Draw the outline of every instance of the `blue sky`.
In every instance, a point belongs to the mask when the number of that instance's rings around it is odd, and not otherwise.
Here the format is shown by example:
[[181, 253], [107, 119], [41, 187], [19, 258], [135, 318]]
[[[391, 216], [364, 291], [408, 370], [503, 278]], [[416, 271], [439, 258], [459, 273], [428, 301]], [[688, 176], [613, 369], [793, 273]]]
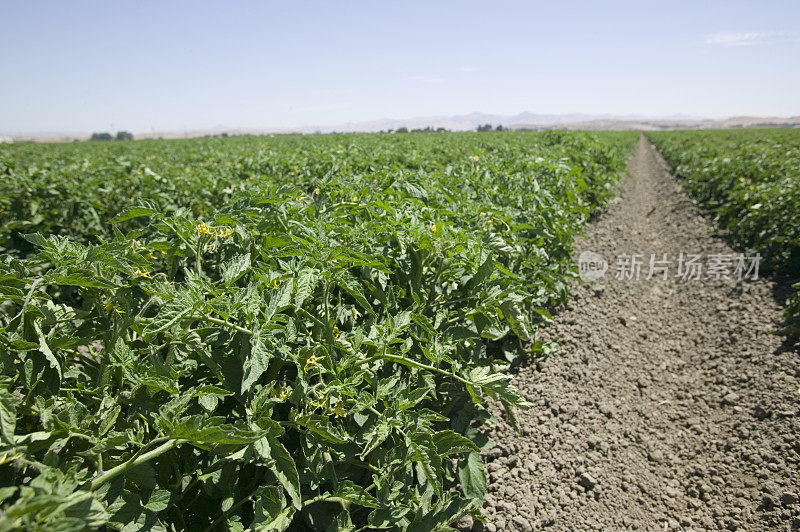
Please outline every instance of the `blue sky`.
[[312, 124], [331, 125], [349, 121], [480, 112], [510, 114], [519, 112], [665, 115], [680, 114], [720, 117], [744, 114], [788, 116], [800, 114], [800, 1], [521, 2], [417, 1], [395, 2], [234, 2], [150, 2], [54, 2], [0, 0], [0, 133], [73, 132], [121, 129], [139, 132], [205, 129], [219, 125], [244, 128], [281, 128]]

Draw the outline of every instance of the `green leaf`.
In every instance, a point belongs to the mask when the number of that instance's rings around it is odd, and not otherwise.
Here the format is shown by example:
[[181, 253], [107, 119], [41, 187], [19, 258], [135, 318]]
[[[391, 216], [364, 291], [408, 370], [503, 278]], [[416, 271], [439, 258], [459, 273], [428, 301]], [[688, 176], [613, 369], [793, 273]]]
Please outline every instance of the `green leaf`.
[[11, 446], [16, 445], [14, 434], [16, 426], [16, 408], [21, 400], [4, 388], [0, 388], [0, 439], [7, 445]]
[[48, 346], [46, 338], [41, 329], [37, 321], [33, 321], [33, 325], [39, 339], [39, 344], [40, 350], [53, 368], [57, 371], [59, 378], [59, 383], [62, 378], [62, 373], [61, 366], [59, 362]]
[[262, 438], [265, 432], [241, 429], [225, 423], [223, 417], [212, 417], [208, 418], [202, 415], [196, 415], [180, 420], [171, 432], [170, 437], [174, 439], [185, 440], [195, 444], [250, 444]]
[[250, 267], [250, 254], [241, 254], [236, 256], [225, 264], [222, 269], [223, 270], [222, 275], [223, 282], [227, 285], [234, 283], [246, 273]]
[[440, 508], [433, 512], [427, 512], [421, 515], [410, 524], [407, 529], [408, 532], [426, 532], [436, 530], [440, 530], [443, 525], [447, 525], [465, 514], [474, 503], [474, 501], [456, 498], [447, 502], [443, 509], [439, 503]]
[[151, 216], [157, 212], [156, 210], [150, 208], [144, 207], [134, 207], [126, 210], [121, 213], [116, 217], [111, 220], [111, 222], [116, 224], [130, 220], [139, 217], [147, 216]]
[[259, 378], [267, 369], [272, 356], [271, 351], [267, 349], [261, 336], [261, 331], [257, 331], [251, 338], [250, 351], [244, 363], [243, 368], [244, 373], [241, 386], [241, 393], [243, 394], [250, 390]]
[[254, 499], [254, 514], [251, 526], [249, 527], [251, 531], [266, 532], [283, 532], [290, 526], [295, 510], [293, 506], [287, 506], [281, 490], [275, 486], [266, 486], [259, 489], [257, 494]]
[[295, 418], [295, 423], [306, 428], [326, 441], [335, 444], [343, 444], [349, 441], [341, 435], [339, 430], [335, 429], [325, 417], [317, 415], [306, 415]]
[[75, 286], [91, 288], [112, 289], [118, 287], [114, 283], [105, 279], [98, 278], [97, 275], [90, 271], [81, 270], [77, 270], [66, 274], [57, 274], [53, 275], [53, 283], [61, 285]]
[[476, 287], [478, 286], [491, 276], [494, 270], [494, 260], [490, 254], [481, 265], [478, 269], [476, 273], [471, 280], [471, 286]]
[[145, 508], [154, 512], [159, 512], [166, 509], [170, 506], [171, 493], [169, 491], [161, 489], [156, 489], [149, 493], [146, 500], [142, 499], [142, 503]]
[[181, 318], [193, 310], [194, 303], [190, 295], [184, 292], [179, 294], [165, 303], [161, 308], [158, 314], [153, 320], [145, 329], [142, 335], [146, 342], [158, 334], [168, 329], [178, 322]]
[[299, 476], [293, 459], [289, 453], [281, 443], [277, 439], [270, 436], [266, 436], [258, 440], [254, 445], [255, 449], [262, 457], [267, 462], [275, 462], [270, 467], [290, 497], [295, 508], [299, 510], [302, 506], [302, 499], [300, 491], [300, 485]]
[[442, 471], [441, 467], [442, 463], [435, 444], [429, 433], [416, 431], [410, 435], [409, 447], [411, 452], [410, 457], [416, 464], [419, 471], [421, 471], [438, 496], [442, 497], [442, 482], [440, 476]]
[[337, 516], [335, 520], [330, 524], [326, 530], [326, 532], [354, 532], [356, 529], [352, 523], [350, 515], [349, 510], [343, 509]]
[[512, 329], [519, 339], [525, 342], [530, 341], [531, 337], [526, 324], [526, 320], [519, 307], [519, 303], [514, 300], [510, 299], [502, 302], [500, 306], [503, 312], [504, 317]]
[[304, 268], [299, 273], [295, 281], [295, 292], [294, 303], [295, 309], [301, 308], [305, 302], [312, 293], [317, 284], [318, 276], [317, 271], [309, 268]]
[[458, 476], [464, 495], [470, 498], [483, 500], [487, 485], [485, 474], [483, 461], [477, 452], [467, 453], [466, 459], [461, 461], [458, 470]]
[[343, 480], [338, 483], [334, 492], [334, 496], [338, 497], [361, 506], [373, 508], [378, 508], [381, 506], [378, 500], [367, 492], [364, 488], [355, 484], [349, 480]]
[[374, 316], [375, 313], [365, 296], [360, 286], [353, 279], [343, 274], [338, 284], [342, 288], [354, 299], [359, 306], [369, 314]]
[[510, 377], [504, 374], [492, 372], [490, 368], [484, 367], [473, 368], [469, 375], [469, 380], [486, 391], [491, 395], [496, 395], [505, 400], [515, 407], [526, 409], [534, 406], [523, 398], [519, 390], [510, 383]]
[[364, 432], [360, 439], [364, 442], [364, 448], [361, 454], [362, 458], [366, 458], [366, 456], [383, 443], [390, 434], [392, 429], [391, 425], [386, 417], [382, 417], [379, 419], [374, 421]]
[[441, 456], [446, 456], [463, 452], [476, 452], [479, 450], [473, 442], [467, 438], [458, 434], [451, 430], [443, 430], [435, 433], [432, 438], [436, 447], [437, 453]]

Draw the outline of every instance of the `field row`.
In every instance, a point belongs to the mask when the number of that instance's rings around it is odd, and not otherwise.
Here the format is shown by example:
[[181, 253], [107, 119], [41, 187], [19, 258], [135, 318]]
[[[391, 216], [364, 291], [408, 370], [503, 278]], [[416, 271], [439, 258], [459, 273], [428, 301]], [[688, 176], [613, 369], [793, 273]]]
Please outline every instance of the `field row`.
[[3, 447], [0, 494], [5, 528], [136, 524], [151, 529], [277, 529], [352, 530], [359, 528], [431, 530], [481, 506], [486, 483], [478, 450], [489, 444], [476, 426], [489, 417], [482, 401], [487, 394], [503, 401], [509, 414], [527, 404], [502, 370], [519, 357], [546, 353], [535, 332], [551, 307], [566, 300], [571, 242], [592, 211], [609, 199], [637, 135], [631, 134], [548, 133], [363, 135], [4, 147], [0, 152], [0, 244], [6, 256], [0, 267], [0, 369], [0, 437]]
[[[800, 270], [800, 130], [773, 130], [652, 132], [647, 135], [674, 169], [677, 176], [683, 179], [688, 192], [702, 207], [713, 212], [717, 226], [727, 230], [734, 247], [753, 253], [761, 253], [767, 270], [788, 275], [797, 281]], [[787, 304], [787, 318], [789, 323], [784, 332], [800, 334], [800, 297], [796, 297]], [[800, 281], [794, 287], [800, 291]]]

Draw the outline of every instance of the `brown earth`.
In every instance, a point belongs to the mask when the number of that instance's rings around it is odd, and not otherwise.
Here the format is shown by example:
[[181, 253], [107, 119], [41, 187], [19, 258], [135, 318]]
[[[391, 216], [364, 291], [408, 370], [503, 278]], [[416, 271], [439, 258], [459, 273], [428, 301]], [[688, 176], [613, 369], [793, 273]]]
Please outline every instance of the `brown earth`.
[[[543, 332], [543, 337], [559, 339], [563, 348], [548, 360], [521, 367], [514, 381], [535, 408], [519, 413], [521, 436], [508, 424], [499, 404], [490, 405], [499, 422], [487, 431], [497, 446], [484, 452], [489, 482], [483, 513], [488, 523], [461, 521], [461, 530], [529, 530], [549, 527], [560, 530], [621, 529], [662, 530], [783, 530], [800, 528], [800, 362], [797, 351], [771, 332], [779, 326], [783, 314], [770, 280], [679, 280], [674, 277], [678, 265], [671, 264], [669, 279], [646, 279], [650, 253], [703, 253], [736, 253], [721, 239], [713, 235], [710, 224], [688, 198], [657, 151], [642, 136], [629, 164], [630, 176], [623, 180], [620, 199], [587, 228], [585, 236], [576, 244], [576, 254], [588, 249], [606, 257], [610, 270], [596, 283], [573, 282], [574, 301]], [[645, 256], [641, 280], [616, 280], [617, 255], [639, 253]]]

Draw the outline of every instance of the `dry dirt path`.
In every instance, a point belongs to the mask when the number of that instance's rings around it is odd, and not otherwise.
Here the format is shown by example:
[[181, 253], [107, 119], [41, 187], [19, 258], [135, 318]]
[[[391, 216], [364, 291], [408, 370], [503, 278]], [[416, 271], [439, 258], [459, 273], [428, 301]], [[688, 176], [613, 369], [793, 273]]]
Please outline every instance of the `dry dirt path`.
[[[674, 278], [678, 264], [672, 263], [668, 280], [646, 279], [650, 254], [711, 253], [734, 254], [724, 241], [712, 235], [709, 223], [687, 197], [656, 150], [642, 136], [629, 163], [630, 176], [623, 181], [620, 199], [593, 223], [576, 246], [576, 255], [586, 249], [602, 254], [609, 263], [609, 271], [597, 284], [573, 283], [574, 300], [542, 334], [561, 341], [562, 349], [547, 361], [522, 367], [514, 381], [535, 408], [519, 414], [522, 436], [502, 421], [488, 431], [497, 447], [484, 453], [490, 482], [483, 512], [493, 524], [473, 524], [472, 530], [529, 530], [549, 527], [560, 530], [621, 529], [661, 530], [672, 529], [786, 530], [800, 527], [800, 361], [797, 353], [770, 332], [780, 324], [781, 314], [770, 281], [681, 281]], [[640, 253], [645, 257], [641, 280], [616, 280], [617, 255]], [[499, 418], [505, 418], [499, 405], [490, 406]]]

